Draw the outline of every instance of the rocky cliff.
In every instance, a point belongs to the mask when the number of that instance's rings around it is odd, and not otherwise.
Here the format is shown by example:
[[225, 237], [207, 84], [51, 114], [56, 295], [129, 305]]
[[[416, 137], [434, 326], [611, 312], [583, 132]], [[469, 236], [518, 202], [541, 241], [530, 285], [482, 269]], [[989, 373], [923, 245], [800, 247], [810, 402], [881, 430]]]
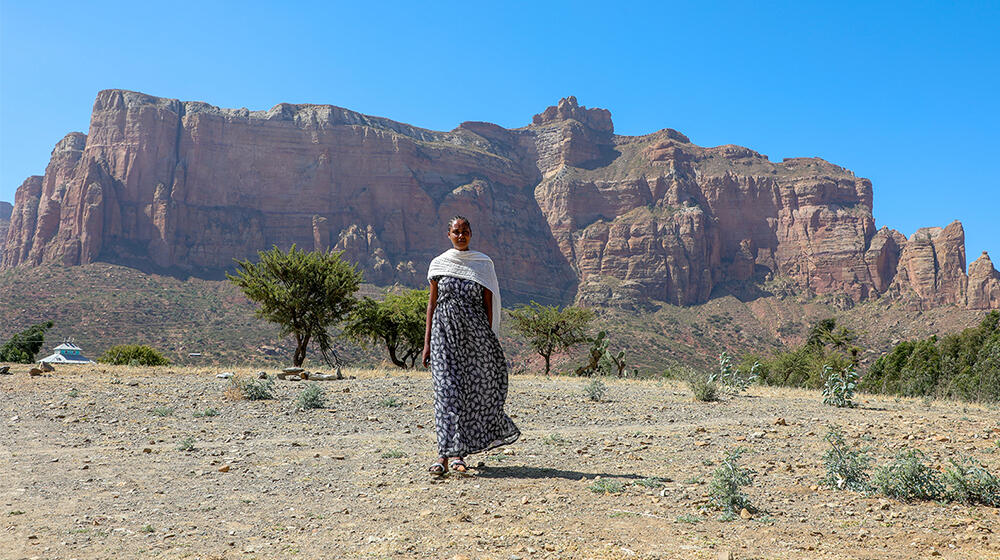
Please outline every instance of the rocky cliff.
[[697, 147], [681, 133], [668, 129], [644, 136], [616, 136], [609, 111], [584, 108], [572, 96], [536, 115], [529, 126], [510, 130], [488, 123], [468, 121], [448, 133], [428, 130], [327, 105], [278, 105], [268, 111], [229, 109], [117, 90], [99, 92], [87, 135], [73, 132], [56, 145], [44, 176], [28, 178], [18, 190], [2, 259], [2, 267], [109, 260], [191, 272], [231, 268], [233, 258], [246, 258], [271, 245], [343, 250], [374, 283], [420, 285], [429, 259], [448, 246], [444, 226], [451, 214], [464, 214], [473, 221], [477, 246], [495, 257], [504, 289], [514, 300], [585, 301], [633, 305], [652, 300], [682, 305], [702, 302], [722, 291], [737, 293], [776, 279], [813, 294], [835, 294], [853, 303], [881, 294], [910, 298], [922, 305], [997, 306], [997, 274], [987, 256], [965, 272], [964, 233], [959, 223], [921, 230], [908, 240], [900, 232], [874, 226], [871, 182], [821, 159], [797, 158], [776, 162], [740, 146]]
[[6, 238], [6, 234], [9, 227], [10, 220], [13, 210], [12, 204], [0, 200], [0, 248], [2, 248], [2, 241]]

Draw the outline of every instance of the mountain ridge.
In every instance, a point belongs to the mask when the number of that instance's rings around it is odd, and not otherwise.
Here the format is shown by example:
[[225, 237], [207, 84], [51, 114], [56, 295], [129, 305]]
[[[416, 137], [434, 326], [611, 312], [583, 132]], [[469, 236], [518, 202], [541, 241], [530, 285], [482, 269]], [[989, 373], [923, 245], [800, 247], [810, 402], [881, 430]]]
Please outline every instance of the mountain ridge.
[[808, 295], [837, 295], [847, 306], [882, 296], [903, 300], [919, 308], [948, 305], [980, 309], [1000, 307], [1000, 277], [987, 255], [965, 268], [964, 232], [958, 220], [944, 228], [923, 228], [908, 239], [896, 230], [874, 228], [872, 182], [820, 158], [787, 158], [777, 163], [750, 149], [733, 145], [698, 147], [680, 132], [666, 128], [641, 137], [616, 135], [609, 110], [583, 107], [571, 96], [535, 115], [528, 126], [512, 129], [470, 120], [447, 132], [426, 129], [329, 105], [279, 103], [267, 111], [232, 109], [120, 90], [104, 90], [97, 95], [88, 134], [72, 133], [57, 143], [44, 175], [29, 177], [18, 189], [2, 255], [2, 268], [56, 263], [74, 265], [103, 261], [197, 274], [231, 268], [233, 258], [249, 258], [272, 245], [342, 250], [375, 284], [421, 285], [428, 260], [447, 246], [443, 225], [452, 214], [468, 215], [476, 228], [478, 246], [496, 258], [502, 288], [514, 301], [581, 302], [637, 309], [660, 302], [692, 306], [725, 292], [751, 298], [768, 282], [781, 281]]

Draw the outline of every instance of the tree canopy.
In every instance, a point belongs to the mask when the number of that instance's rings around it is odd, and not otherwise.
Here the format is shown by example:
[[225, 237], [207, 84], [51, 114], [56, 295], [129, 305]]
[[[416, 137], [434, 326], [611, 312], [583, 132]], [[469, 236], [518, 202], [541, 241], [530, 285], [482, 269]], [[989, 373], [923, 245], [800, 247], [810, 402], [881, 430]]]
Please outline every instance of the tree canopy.
[[561, 309], [555, 306], [542, 305], [532, 300], [528, 305], [523, 305], [510, 311], [513, 329], [527, 340], [529, 344], [545, 361], [545, 374], [549, 375], [551, 367], [551, 355], [555, 352], [566, 351], [575, 346], [588, 341], [587, 331], [594, 316], [593, 311], [581, 307], [571, 306]]
[[24, 363], [29, 364], [34, 362], [36, 356], [44, 344], [44, 333], [53, 326], [52, 320], [33, 325], [27, 329], [13, 335], [0, 349], [0, 362]]
[[343, 334], [359, 343], [373, 345], [384, 344], [394, 365], [405, 369], [414, 367], [417, 359], [421, 354], [424, 341], [426, 314], [429, 294], [429, 290], [416, 290], [410, 289], [398, 293], [387, 292], [381, 302], [366, 297], [357, 304], [348, 317]]
[[296, 343], [292, 364], [299, 366], [303, 363], [309, 343], [316, 340], [325, 361], [331, 364], [330, 353], [337, 360], [327, 329], [345, 318], [357, 302], [353, 296], [362, 280], [362, 274], [352, 265], [342, 260], [340, 252], [301, 251], [293, 244], [287, 253], [275, 246], [271, 250], [258, 252], [259, 262], [236, 261], [239, 268], [236, 275], [227, 275], [228, 279], [241, 289], [248, 298], [261, 306], [256, 312], [259, 317], [279, 325], [281, 336], [294, 336]]

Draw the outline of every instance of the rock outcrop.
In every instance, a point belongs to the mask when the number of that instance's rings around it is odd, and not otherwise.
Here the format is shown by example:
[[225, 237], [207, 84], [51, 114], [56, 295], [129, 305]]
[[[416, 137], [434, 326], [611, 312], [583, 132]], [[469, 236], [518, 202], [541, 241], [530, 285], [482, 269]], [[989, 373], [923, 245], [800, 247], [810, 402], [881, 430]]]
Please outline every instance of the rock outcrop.
[[2, 257], [2, 267], [104, 260], [191, 272], [231, 268], [233, 258], [246, 258], [271, 245], [341, 250], [375, 283], [421, 285], [429, 259], [448, 246], [444, 231], [449, 216], [462, 213], [472, 220], [478, 247], [494, 256], [508, 301], [587, 301], [631, 305], [652, 300], [684, 305], [706, 301], [715, 292], [779, 277], [812, 294], [837, 294], [854, 303], [880, 294], [905, 295], [931, 304], [994, 305], [994, 278], [976, 268], [975, 298], [964, 270], [964, 236], [960, 224], [921, 230], [909, 240], [896, 231], [874, 227], [871, 182], [815, 157], [775, 161], [740, 146], [700, 147], [670, 128], [640, 137], [616, 135], [609, 111], [583, 107], [572, 96], [536, 115], [529, 126], [510, 130], [488, 123], [467, 121], [448, 133], [428, 130], [327, 105], [278, 105], [268, 111], [231, 110], [115, 89], [98, 93], [88, 134], [72, 133], [57, 144], [44, 176], [29, 178], [18, 190]]
[[12, 204], [8, 202], [0, 201], [0, 248], [2, 248], [3, 240], [5, 240], [13, 210]]
[[967, 306], [972, 309], [1000, 309], [1000, 273], [995, 268], [986, 251], [984, 251], [978, 259], [969, 265], [968, 279]]

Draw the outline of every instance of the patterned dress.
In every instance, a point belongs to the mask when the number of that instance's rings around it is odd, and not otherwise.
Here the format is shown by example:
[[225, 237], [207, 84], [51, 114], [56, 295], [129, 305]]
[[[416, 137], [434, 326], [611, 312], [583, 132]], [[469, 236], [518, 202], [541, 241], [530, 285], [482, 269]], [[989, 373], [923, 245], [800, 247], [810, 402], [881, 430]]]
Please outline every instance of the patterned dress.
[[462, 457], [514, 442], [520, 435], [519, 430], [503, 410], [509, 381], [504, 354], [497, 338], [490, 327], [483, 304], [483, 287], [475, 282], [448, 276], [438, 276], [438, 297], [432, 320], [430, 346], [430, 362], [434, 392], [435, 417], [439, 457]]

